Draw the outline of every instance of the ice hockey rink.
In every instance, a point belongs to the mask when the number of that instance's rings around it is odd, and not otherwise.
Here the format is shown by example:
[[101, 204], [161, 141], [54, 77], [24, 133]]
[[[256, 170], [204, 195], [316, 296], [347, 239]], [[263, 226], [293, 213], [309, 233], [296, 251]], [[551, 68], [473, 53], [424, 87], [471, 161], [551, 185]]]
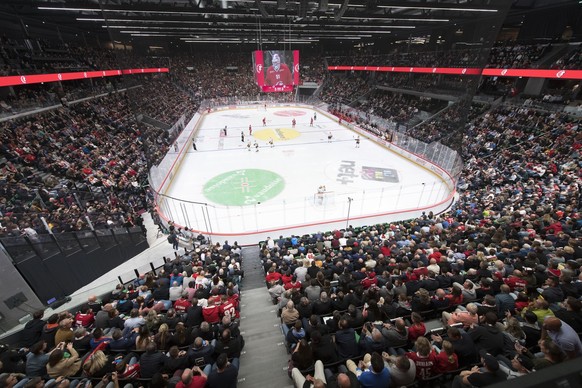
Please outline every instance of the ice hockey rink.
[[195, 125], [193, 137], [178, 144], [179, 152], [186, 153], [181, 162], [176, 164], [173, 177], [159, 206], [162, 213], [178, 225], [223, 236], [268, 233], [293, 228], [325, 230], [343, 225], [365, 225], [389, 215], [404, 218], [421, 214], [433, 205], [450, 198], [451, 192], [439, 176], [352, 130], [332, 116], [320, 111], [303, 107], [261, 107], [220, 110], [203, 115]]

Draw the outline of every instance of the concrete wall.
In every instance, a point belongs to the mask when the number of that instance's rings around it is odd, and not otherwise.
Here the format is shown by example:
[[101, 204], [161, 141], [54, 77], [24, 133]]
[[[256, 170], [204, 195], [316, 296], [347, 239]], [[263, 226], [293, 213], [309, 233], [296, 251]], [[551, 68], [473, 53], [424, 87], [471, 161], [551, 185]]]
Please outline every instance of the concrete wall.
[[[44, 310], [44, 306], [14, 266], [11, 259], [5, 250], [0, 246], [0, 312], [1, 316], [0, 323], [0, 331], [6, 331], [18, 324], [20, 319], [32, 313], [37, 310]], [[11, 298], [15, 297], [19, 300], [23, 302], [19, 307], [9, 308]], [[9, 301], [8, 305], [4, 302]]]

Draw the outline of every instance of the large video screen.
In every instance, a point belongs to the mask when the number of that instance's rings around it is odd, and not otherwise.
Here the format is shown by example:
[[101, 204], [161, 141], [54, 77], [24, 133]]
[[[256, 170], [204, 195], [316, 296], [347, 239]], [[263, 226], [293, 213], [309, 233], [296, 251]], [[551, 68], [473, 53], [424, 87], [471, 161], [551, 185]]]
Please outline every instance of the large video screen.
[[263, 92], [291, 92], [294, 85], [299, 85], [299, 51], [269, 50], [271, 51], [253, 51], [253, 65], [256, 82]]

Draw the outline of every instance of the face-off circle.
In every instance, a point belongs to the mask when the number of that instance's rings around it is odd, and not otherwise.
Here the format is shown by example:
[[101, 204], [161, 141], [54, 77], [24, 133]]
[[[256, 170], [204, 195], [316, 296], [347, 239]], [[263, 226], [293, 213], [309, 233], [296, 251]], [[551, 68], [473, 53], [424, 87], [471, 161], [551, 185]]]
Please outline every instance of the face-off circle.
[[289, 117], [302, 116], [306, 115], [306, 112], [299, 110], [280, 110], [282, 111], [278, 111], [274, 112], [275, 115], [285, 117]]
[[243, 206], [261, 203], [273, 198], [283, 191], [285, 185], [285, 181], [280, 175], [268, 170], [256, 169], [241, 169], [231, 171], [218, 175], [206, 182], [203, 189], [203, 195], [211, 201], [221, 205], [232, 206]]

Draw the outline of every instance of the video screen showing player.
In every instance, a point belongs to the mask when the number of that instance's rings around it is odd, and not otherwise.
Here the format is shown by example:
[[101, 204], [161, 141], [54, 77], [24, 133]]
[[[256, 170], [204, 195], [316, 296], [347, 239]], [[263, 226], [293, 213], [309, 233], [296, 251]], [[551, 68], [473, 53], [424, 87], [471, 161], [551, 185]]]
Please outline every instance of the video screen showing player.
[[292, 71], [286, 63], [284, 52], [280, 51], [266, 51], [265, 62], [265, 85], [270, 86], [278, 86], [293, 85], [293, 78]]

